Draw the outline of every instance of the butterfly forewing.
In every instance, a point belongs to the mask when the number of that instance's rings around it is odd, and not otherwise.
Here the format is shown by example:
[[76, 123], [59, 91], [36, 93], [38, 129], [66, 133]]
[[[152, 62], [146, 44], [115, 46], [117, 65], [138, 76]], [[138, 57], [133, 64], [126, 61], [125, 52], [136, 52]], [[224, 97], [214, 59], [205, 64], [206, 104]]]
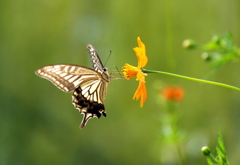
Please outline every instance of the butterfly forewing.
[[88, 45], [87, 48], [89, 51], [90, 56], [92, 60], [92, 66], [94, 69], [95, 70], [101, 73], [103, 73], [105, 68], [104, 67], [100, 59], [98, 54], [95, 50], [92, 45]]
[[50, 81], [60, 89], [65, 92], [73, 92], [72, 102], [77, 109], [84, 115], [80, 128], [84, 127], [89, 119], [93, 117], [101, 118], [101, 115], [106, 116], [104, 105], [104, 100], [106, 96], [107, 85], [110, 80], [107, 70], [107, 68], [104, 68], [100, 59], [97, 53], [94, 48], [90, 45], [87, 46], [91, 57], [94, 70], [92, 69], [77, 65], [61, 64], [45, 66], [37, 70], [36, 73], [37, 75]]
[[59, 65], [53, 65], [45, 66], [37, 70], [36, 73], [37, 75], [50, 81], [64, 92], [73, 92], [79, 85], [84, 79], [89, 78], [93, 80], [96, 79], [101, 79], [101, 75], [97, 73], [93, 70], [89, 68], [84, 67], [75, 65], [61, 64], [57, 64]]

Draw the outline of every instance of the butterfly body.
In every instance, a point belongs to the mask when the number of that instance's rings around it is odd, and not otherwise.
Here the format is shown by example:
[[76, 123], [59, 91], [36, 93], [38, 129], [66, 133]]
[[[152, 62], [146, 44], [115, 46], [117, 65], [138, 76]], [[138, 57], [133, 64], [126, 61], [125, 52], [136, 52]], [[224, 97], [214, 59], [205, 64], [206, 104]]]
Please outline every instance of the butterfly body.
[[89, 119], [93, 117], [100, 118], [102, 114], [105, 118], [106, 116], [104, 104], [104, 100], [106, 96], [107, 90], [107, 86], [110, 81], [110, 79], [107, 68], [103, 67], [102, 63], [97, 53], [91, 44], [86, 47], [89, 51], [92, 61], [92, 65], [94, 69], [91, 69], [86, 67], [75, 65], [63, 64], [51, 65], [45, 66], [39, 69], [35, 72], [37, 75], [50, 81], [56, 86], [60, 89], [65, 92], [73, 92], [72, 98], [72, 102], [77, 109], [78, 109], [80, 113], [84, 115], [80, 128], [84, 127]]

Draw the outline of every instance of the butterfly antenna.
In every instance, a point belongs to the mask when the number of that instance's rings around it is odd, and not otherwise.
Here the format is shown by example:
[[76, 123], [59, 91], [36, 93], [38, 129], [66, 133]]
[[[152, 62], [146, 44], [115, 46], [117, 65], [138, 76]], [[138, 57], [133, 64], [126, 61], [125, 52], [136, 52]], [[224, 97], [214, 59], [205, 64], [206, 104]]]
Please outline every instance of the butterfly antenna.
[[108, 57], [104, 65], [104, 67], [105, 67], [112, 53], [111, 49]]

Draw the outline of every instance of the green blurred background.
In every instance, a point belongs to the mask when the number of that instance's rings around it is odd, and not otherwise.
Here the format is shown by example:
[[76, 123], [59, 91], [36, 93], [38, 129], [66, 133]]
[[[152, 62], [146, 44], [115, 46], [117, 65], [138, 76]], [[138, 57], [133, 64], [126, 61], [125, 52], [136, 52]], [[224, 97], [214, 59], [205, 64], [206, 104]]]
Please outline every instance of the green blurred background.
[[[95, 47], [104, 64], [111, 49], [112, 53], [106, 67], [110, 68], [116, 66], [120, 69], [126, 62], [137, 66], [137, 60], [132, 48], [137, 46], [136, 39], [139, 35], [146, 46], [149, 59], [146, 69], [161, 70], [198, 78], [202, 78], [208, 73], [210, 68], [200, 57], [201, 51], [187, 51], [182, 48], [182, 40], [191, 38], [203, 43], [209, 41], [213, 35], [229, 31], [233, 33], [235, 44], [240, 45], [240, 0], [234, 0], [185, 0], [179, 1], [175, 0], [134, 0], [130, 1], [118, 0], [105, 0], [101, 1], [93, 0], [27, 0], [7, 1], [1, 1], [0, 10], [0, 61], [1, 81], [0, 106], [1, 110], [0, 119], [0, 165], [37, 165], [68, 164], [72, 165], [99, 164], [164, 164], [169, 165], [178, 164], [178, 157], [174, 148], [163, 146], [161, 140], [161, 126], [160, 117], [166, 107], [159, 105], [159, 89], [165, 85], [170, 84], [182, 86], [185, 91], [185, 98], [178, 106], [177, 110], [180, 117], [179, 128], [185, 132], [187, 136], [180, 146], [184, 154], [185, 164], [207, 164], [205, 158], [201, 155], [200, 150], [203, 145], [208, 145], [213, 149], [217, 144], [217, 131], [216, 122], [218, 122], [222, 132], [230, 164], [238, 164], [239, 160], [240, 136], [240, 101], [240, 93], [226, 88], [208, 85], [163, 75], [151, 74], [147, 76], [147, 82], [148, 98], [142, 109], [139, 105], [139, 101], [133, 101], [132, 98], [138, 84], [135, 80], [116, 80], [109, 83], [108, 94], [105, 102], [108, 118], [91, 119], [85, 128], [80, 131], [79, 126], [83, 116], [71, 105], [71, 94], [62, 92], [48, 81], [37, 77], [34, 73], [36, 69], [45, 65], [62, 63], [75, 64], [91, 67], [90, 58], [85, 46], [90, 43]], [[239, 63], [227, 64], [209, 79], [220, 82], [240, 87]]]

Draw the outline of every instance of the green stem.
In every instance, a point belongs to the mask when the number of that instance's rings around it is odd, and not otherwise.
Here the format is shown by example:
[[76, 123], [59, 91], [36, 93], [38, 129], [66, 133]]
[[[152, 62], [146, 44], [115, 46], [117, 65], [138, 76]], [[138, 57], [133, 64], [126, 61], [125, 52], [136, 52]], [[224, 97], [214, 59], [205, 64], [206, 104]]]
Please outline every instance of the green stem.
[[176, 77], [185, 79], [199, 82], [210, 84], [224, 87], [239, 91], [240, 91], [240, 88], [238, 88], [234, 86], [229, 85], [217, 82], [206, 80], [199, 79], [186, 76], [175, 74], [167, 72], [161, 71], [149, 70], [145, 70], [147, 69], [142, 68], [142, 71], [145, 73], [155, 73], [168, 75]]
[[181, 165], [185, 164], [183, 162], [183, 154], [182, 154], [179, 142], [176, 142], [177, 144], [176, 143], [177, 151], [180, 161], [179, 164]]
[[218, 161], [215, 157], [215, 155], [214, 157], [211, 153], [209, 156], [215, 163], [218, 163]]

